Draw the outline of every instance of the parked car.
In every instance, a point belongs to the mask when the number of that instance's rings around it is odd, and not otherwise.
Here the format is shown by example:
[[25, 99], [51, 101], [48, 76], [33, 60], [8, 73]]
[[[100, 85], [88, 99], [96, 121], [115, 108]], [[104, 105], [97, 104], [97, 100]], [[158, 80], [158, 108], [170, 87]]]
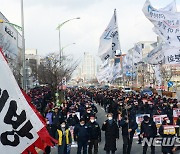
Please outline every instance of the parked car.
[[93, 85], [91, 85], [87, 88], [90, 89], [95, 89], [97, 88]]
[[144, 88], [146, 89], [142, 89], [140, 92], [141, 95], [146, 95], [146, 94], [150, 96], [154, 95], [153, 94], [152, 90], [148, 88]]
[[126, 87], [122, 89], [123, 92], [128, 93], [132, 91], [132, 89], [128, 87]]
[[100, 88], [104, 90], [110, 89], [109, 88], [109, 86], [107, 85], [105, 85]]

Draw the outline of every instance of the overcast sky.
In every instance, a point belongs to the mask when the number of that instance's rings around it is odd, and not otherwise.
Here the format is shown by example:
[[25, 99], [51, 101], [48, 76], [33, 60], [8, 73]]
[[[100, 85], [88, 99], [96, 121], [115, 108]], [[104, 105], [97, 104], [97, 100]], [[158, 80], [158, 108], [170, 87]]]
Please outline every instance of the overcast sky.
[[[82, 18], [79, 20], [74, 20], [64, 25], [61, 29], [61, 39], [62, 47], [72, 43], [77, 43], [68, 47], [63, 51], [67, 54], [71, 54], [78, 58], [82, 56], [84, 52], [89, 52], [93, 54], [93, 55], [97, 55], [98, 48], [99, 44], [99, 39], [109, 22], [112, 16], [114, 8], [118, 9], [117, 10], [117, 16], [119, 28], [119, 32], [121, 47], [123, 52], [126, 52], [129, 48], [133, 47], [134, 43], [141, 41], [156, 41], [156, 35], [152, 31], [152, 24], [147, 20], [142, 12], [142, 8], [145, 0], [24, 0], [25, 31], [26, 48], [33, 48], [37, 49], [40, 55], [45, 55], [51, 52], [58, 52], [59, 49], [58, 44], [58, 31], [55, 29], [58, 25], [66, 20], [77, 17]], [[21, 21], [20, 6], [21, 0], [2, 0], [0, 6], [0, 10], [7, 18], [11, 22], [16, 24], [21, 25]], [[153, 6], [157, 8], [160, 8], [165, 6], [173, 0], [150, 0]], [[180, 1], [177, 0], [178, 10], [179, 12]]]

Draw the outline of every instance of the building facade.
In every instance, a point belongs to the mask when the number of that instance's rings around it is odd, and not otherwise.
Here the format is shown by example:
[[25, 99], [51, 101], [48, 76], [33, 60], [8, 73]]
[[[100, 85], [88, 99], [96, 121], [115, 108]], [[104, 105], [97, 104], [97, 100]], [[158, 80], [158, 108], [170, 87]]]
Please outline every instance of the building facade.
[[26, 49], [25, 54], [26, 52], [25, 56], [26, 62], [26, 76], [27, 82], [26, 80], [27, 85], [27, 89], [29, 89], [33, 88], [38, 85], [39, 85], [38, 78], [38, 67], [40, 64], [40, 57], [37, 53], [37, 49]]
[[22, 37], [20, 33], [18, 31], [8, 20], [0, 11], [0, 20], [2, 21], [0, 24], [0, 48], [4, 54], [13, 73], [18, 83], [21, 84], [21, 78], [22, 74], [20, 72], [22, 65], [21, 52], [22, 54]]
[[97, 69], [96, 64], [95, 57], [88, 52], [84, 52], [83, 59], [82, 61], [78, 67], [75, 72], [75, 74], [73, 78], [75, 80], [79, 83], [81, 82], [86, 83], [92, 82], [91, 81], [96, 79], [96, 75]]

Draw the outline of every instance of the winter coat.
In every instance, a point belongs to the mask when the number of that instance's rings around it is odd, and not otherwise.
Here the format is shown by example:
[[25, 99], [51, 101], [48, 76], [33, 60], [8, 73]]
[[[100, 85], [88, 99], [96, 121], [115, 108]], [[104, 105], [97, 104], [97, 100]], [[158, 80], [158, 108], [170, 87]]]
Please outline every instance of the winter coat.
[[70, 126], [74, 126], [79, 123], [79, 119], [78, 119], [77, 115], [74, 115], [74, 117], [71, 115], [70, 115], [67, 120], [67, 124]]
[[[122, 136], [128, 136], [129, 135], [128, 130], [129, 129], [133, 129], [132, 130], [130, 133], [130, 137], [133, 137], [136, 129], [138, 128], [138, 126], [135, 120], [133, 119], [130, 120], [128, 125], [128, 123], [125, 122], [127, 121], [123, 118], [120, 122], [119, 120], [119, 126], [123, 127], [122, 128]], [[129, 124], [129, 128], [128, 127]]]
[[61, 112], [57, 113], [53, 112], [52, 117], [52, 124], [57, 125], [61, 124], [64, 120], [64, 118]]
[[57, 141], [58, 139], [58, 144], [60, 147], [63, 143], [63, 139], [67, 140], [66, 141], [65, 143], [67, 144], [71, 144], [72, 143], [72, 139], [71, 134], [69, 130], [70, 129], [65, 129], [64, 135], [63, 132], [61, 129], [57, 129], [56, 136]]
[[146, 138], [155, 137], [157, 134], [157, 129], [156, 125], [154, 121], [150, 121], [147, 123], [144, 122], [144, 120], [141, 124], [141, 130], [140, 134], [143, 134], [143, 137], [148, 137]]
[[97, 140], [101, 141], [101, 130], [98, 123], [97, 122], [93, 122], [93, 123], [90, 122], [88, 123], [87, 124], [89, 132], [89, 139], [92, 140]]
[[82, 125], [79, 124], [75, 126], [74, 131], [74, 137], [75, 141], [80, 142], [88, 142], [89, 138], [89, 133], [87, 125], [80, 126]]
[[106, 124], [103, 124], [102, 127], [102, 131], [105, 131], [105, 145], [104, 150], [107, 151], [111, 151], [109, 150], [114, 151], [116, 151], [117, 150], [116, 145], [116, 139], [119, 139], [119, 129], [117, 123], [113, 120], [112, 124], [111, 125], [107, 119]]

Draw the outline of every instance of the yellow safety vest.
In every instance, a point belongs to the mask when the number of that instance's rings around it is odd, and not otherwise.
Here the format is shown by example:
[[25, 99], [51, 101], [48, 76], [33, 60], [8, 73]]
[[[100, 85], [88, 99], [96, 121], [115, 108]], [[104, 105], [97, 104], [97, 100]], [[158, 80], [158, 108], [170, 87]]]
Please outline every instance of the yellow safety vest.
[[[61, 130], [57, 130], [59, 137], [58, 141], [58, 145], [62, 145], [62, 140], [63, 134]], [[70, 144], [69, 137], [69, 130], [68, 129], [64, 132], [67, 132], [65, 133], [66, 137], [66, 144]]]

